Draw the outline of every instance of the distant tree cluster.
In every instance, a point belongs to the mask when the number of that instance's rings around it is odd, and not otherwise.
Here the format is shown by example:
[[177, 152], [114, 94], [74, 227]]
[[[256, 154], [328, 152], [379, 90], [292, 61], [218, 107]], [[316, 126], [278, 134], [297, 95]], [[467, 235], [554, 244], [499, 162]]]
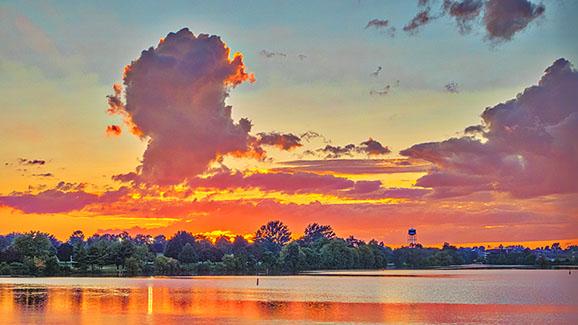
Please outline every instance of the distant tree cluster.
[[[390, 264], [402, 268], [417, 268], [486, 262], [492, 264], [551, 265], [552, 261], [543, 254], [538, 256], [535, 252], [552, 252], [562, 256], [577, 255], [578, 247], [573, 245], [565, 250], [553, 245], [553, 249], [533, 251], [522, 247], [502, 248], [488, 252], [481, 248], [457, 248], [446, 243], [442, 248], [404, 247], [393, 250], [375, 239], [367, 243], [352, 236], [345, 239], [337, 237], [331, 226], [314, 223], [307, 226], [302, 237], [292, 241], [290, 229], [280, 221], [272, 221], [257, 229], [252, 244], [240, 235], [231, 240], [226, 237], [220, 237], [214, 243], [207, 238], [179, 230], [169, 241], [162, 235], [154, 237], [140, 234], [132, 237], [127, 233], [95, 235], [88, 238], [80, 231], [75, 231], [66, 242], [60, 242], [51, 235], [39, 232], [13, 233], [0, 237], [0, 275], [54, 276], [75, 274], [84, 275], [181, 275], [204, 274], [293, 274], [307, 270], [336, 269], [384, 269]], [[563, 260], [558, 263], [578, 264], [576, 258]]]

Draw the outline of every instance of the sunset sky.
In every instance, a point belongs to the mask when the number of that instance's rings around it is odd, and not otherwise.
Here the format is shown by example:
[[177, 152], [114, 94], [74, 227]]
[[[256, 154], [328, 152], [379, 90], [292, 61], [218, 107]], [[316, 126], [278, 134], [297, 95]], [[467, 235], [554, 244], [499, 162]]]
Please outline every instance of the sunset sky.
[[578, 1], [565, 0], [475, 0], [211, 1], [154, 2], [150, 1], [10, 1], [0, 3], [0, 233], [35, 230], [52, 233], [63, 241], [77, 228], [87, 234], [124, 231], [172, 236], [178, 229], [198, 233], [250, 235], [268, 220], [283, 220], [298, 238], [308, 223], [331, 224], [340, 237], [374, 238], [390, 245], [405, 244], [408, 227], [418, 228], [418, 240], [424, 244], [456, 243], [543, 242], [578, 243], [578, 73], [573, 65], [578, 63]]

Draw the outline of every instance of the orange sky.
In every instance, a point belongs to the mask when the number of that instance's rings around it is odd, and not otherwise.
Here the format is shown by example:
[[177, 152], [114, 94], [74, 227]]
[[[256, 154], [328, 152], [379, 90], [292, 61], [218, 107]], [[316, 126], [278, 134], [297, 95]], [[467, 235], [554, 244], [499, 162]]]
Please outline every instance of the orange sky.
[[[214, 18], [199, 24], [223, 36], [203, 34], [198, 27], [148, 26], [156, 31], [127, 33], [128, 25], [104, 36], [105, 41], [56, 32], [63, 27], [48, 12], [15, 6], [0, 6], [1, 24], [0, 39], [14, 46], [0, 51], [0, 105], [2, 110], [0, 146], [0, 233], [35, 230], [52, 233], [64, 241], [75, 229], [90, 234], [106, 231], [171, 235], [180, 230], [201, 233], [251, 236], [265, 222], [281, 219], [297, 237], [309, 223], [330, 224], [341, 238], [351, 235], [364, 240], [376, 239], [394, 247], [406, 243], [407, 228], [417, 228], [421, 244], [493, 245], [522, 243], [530, 247], [575, 244], [578, 231], [578, 150], [576, 146], [578, 123], [578, 73], [571, 62], [578, 60], [571, 47], [576, 41], [553, 21], [534, 34], [517, 24], [513, 34], [475, 25], [487, 38], [475, 42], [448, 27], [432, 26], [430, 37], [402, 33], [403, 23], [397, 22], [399, 35], [392, 37], [393, 32], [369, 34], [366, 14], [355, 30], [349, 10], [341, 11], [344, 24], [328, 30], [311, 20], [310, 27], [324, 37], [304, 40], [299, 26], [279, 27], [276, 21], [261, 22], [265, 28], [250, 25], [267, 14], [242, 23]], [[412, 18], [416, 10], [398, 2], [393, 11]], [[566, 22], [564, 12], [549, 6], [547, 13]], [[119, 44], [117, 48], [99, 47], [100, 43]], [[437, 18], [454, 21], [449, 12]], [[63, 16], [76, 17], [64, 7]], [[373, 16], [374, 10], [358, 9]], [[543, 14], [536, 11], [530, 21]]]

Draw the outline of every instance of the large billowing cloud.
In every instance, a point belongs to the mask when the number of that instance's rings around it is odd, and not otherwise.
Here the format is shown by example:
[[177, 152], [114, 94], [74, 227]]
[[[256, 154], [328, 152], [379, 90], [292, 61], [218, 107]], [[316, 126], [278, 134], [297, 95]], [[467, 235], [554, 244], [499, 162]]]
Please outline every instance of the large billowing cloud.
[[140, 181], [157, 184], [175, 184], [204, 172], [210, 163], [225, 155], [262, 157], [264, 153], [256, 143], [256, 139], [249, 134], [251, 125], [246, 118], [236, 123], [231, 116], [232, 107], [224, 104], [230, 89], [246, 81], [254, 81], [253, 75], [246, 73], [241, 54], [237, 53], [230, 59], [230, 50], [218, 36], [202, 34], [196, 36], [185, 28], [176, 33], [171, 33], [156, 46], [143, 51], [140, 57], [125, 68], [124, 88], [115, 85], [115, 94], [109, 97], [110, 113], [123, 115], [126, 123], [133, 133], [148, 141], [148, 146], [143, 156], [142, 164], [132, 176]]
[[578, 192], [578, 121], [578, 73], [566, 59], [559, 59], [551, 66], [545, 70], [545, 74], [537, 85], [527, 88], [514, 99], [487, 109], [482, 113], [483, 125], [474, 127], [482, 139], [471, 136], [450, 139], [442, 142], [422, 143], [402, 151], [402, 155], [426, 160], [435, 164], [437, 168], [418, 180], [416, 185], [435, 189], [434, 196], [458, 196], [474, 192], [492, 190], [507, 192], [515, 197], [529, 197], [560, 193], [574, 193]]

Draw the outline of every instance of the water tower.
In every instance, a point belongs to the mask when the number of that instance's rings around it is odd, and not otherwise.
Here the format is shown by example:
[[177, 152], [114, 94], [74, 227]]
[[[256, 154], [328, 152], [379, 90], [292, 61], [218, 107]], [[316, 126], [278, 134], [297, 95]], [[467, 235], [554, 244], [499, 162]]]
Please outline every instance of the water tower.
[[417, 245], [417, 238], [416, 229], [412, 228], [411, 227], [408, 231], [408, 246], [413, 248], [414, 247]]

